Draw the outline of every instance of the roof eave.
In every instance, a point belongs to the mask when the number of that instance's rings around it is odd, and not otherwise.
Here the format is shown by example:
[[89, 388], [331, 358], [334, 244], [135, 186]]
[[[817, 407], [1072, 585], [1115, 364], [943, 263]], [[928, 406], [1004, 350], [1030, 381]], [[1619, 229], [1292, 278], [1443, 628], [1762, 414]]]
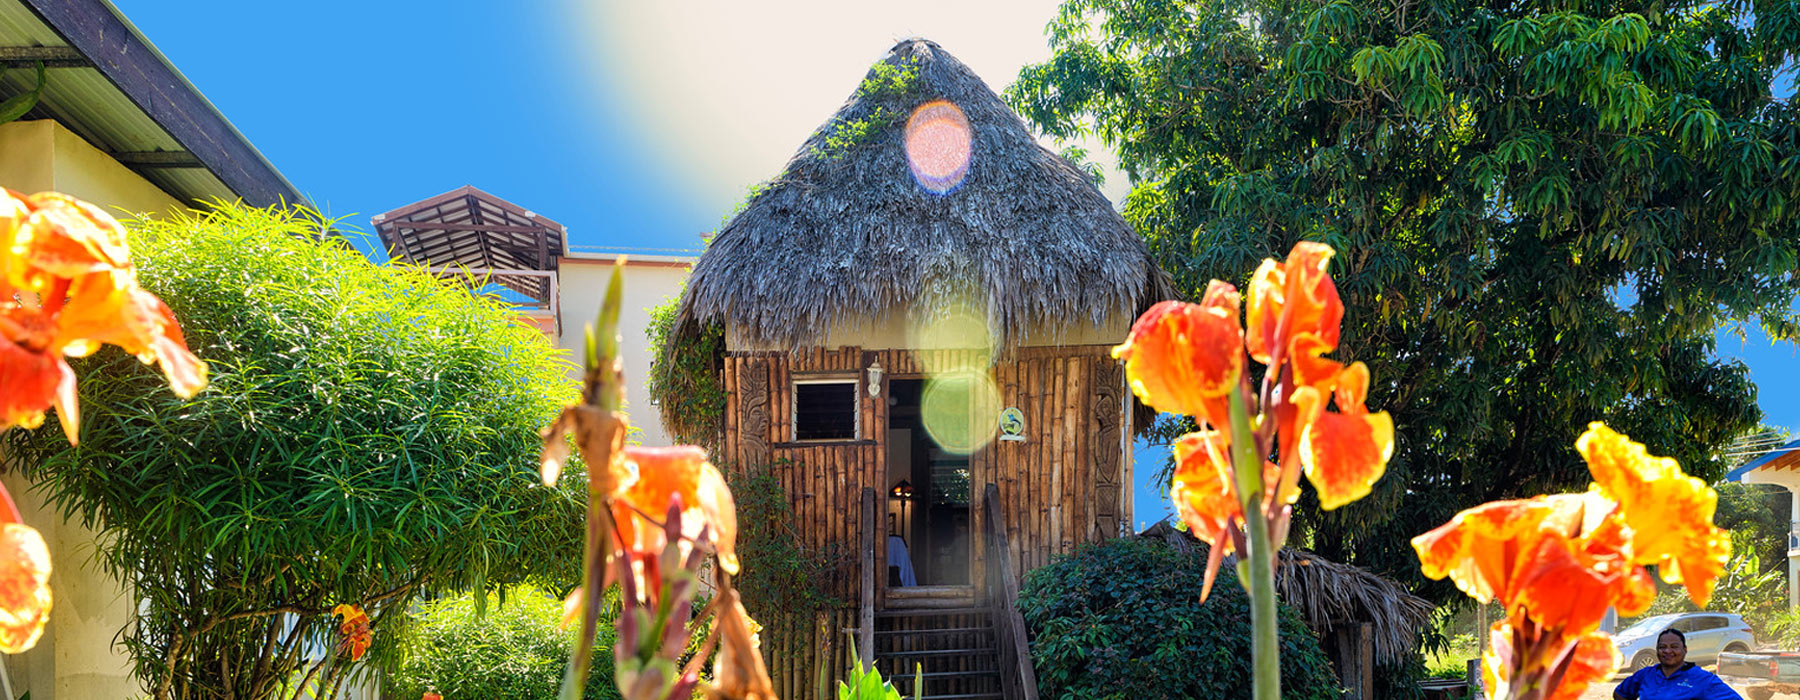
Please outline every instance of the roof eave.
[[1745, 481], [1745, 477], [1757, 470], [1792, 452], [1800, 449], [1800, 439], [1797, 439], [1762, 455], [1729, 472], [1726, 477], [1726, 481]]
[[[87, 57], [96, 69], [243, 201], [256, 207], [280, 204], [311, 206], [309, 202], [108, 0], [19, 0], [68, 43]], [[171, 193], [194, 201], [203, 198], [197, 193]]]

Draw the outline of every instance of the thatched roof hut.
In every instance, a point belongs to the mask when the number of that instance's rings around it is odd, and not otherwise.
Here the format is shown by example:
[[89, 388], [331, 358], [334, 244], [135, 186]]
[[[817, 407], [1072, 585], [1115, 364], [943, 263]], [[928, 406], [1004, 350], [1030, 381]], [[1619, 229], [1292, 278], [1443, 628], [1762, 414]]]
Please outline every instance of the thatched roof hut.
[[[1411, 594], [1400, 584], [1359, 567], [1330, 561], [1312, 553], [1290, 547], [1280, 550], [1276, 581], [1279, 598], [1298, 611], [1311, 629], [1323, 640], [1329, 640], [1337, 629], [1347, 624], [1371, 623], [1375, 658], [1382, 664], [1400, 664], [1416, 653], [1420, 630], [1426, 628], [1434, 609], [1429, 602]], [[1208, 545], [1164, 521], [1145, 530], [1138, 536], [1162, 542], [1178, 550], [1195, 554], [1198, 562], [1205, 560]]]
[[[801, 545], [821, 551], [850, 550], [861, 556], [824, 582], [832, 595], [859, 602], [857, 609], [832, 612], [834, 630], [852, 616], [905, 621], [911, 644], [952, 638], [928, 633], [939, 622], [958, 629], [978, 622], [917, 611], [966, 608], [1001, 595], [992, 582], [1034, 568], [1081, 545], [1119, 536], [1131, 521], [1131, 432], [1150, 418], [1132, 399], [1121, 367], [1107, 352], [1124, 338], [1135, 315], [1173, 292], [1144, 245], [1081, 169], [1039, 145], [1019, 118], [969, 68], [928, 40], [906, 40], [875, 64], [850, 98], [721, 229], [692, 270], [660, 363], [670, 379], [657, 379], [665, 424], [688, 439], [718, 438], [713, 454], [736, 469], [766, 469], [787, 491]], [[800, 665], [775, 672], [784, 695], [805, 692], [816, 645], [790, 641], [774, 645], [774, 656]], [[876, 657], [922, 647], [870, 645]], [[722, 396], [723, 411], [709, 414], [703, 397]], [[966, 661], [964, 650], [946, 653], [946, 663]], [[696, 369], [697, 357], [718, 362]]]
[[[910, 38], [895, 45], [842, 107], [802, 144], [779, 176], [765, 184], [719, 232], [694, 269], [680, 307], [680, 323], [691, 333], [693, 323], [722, 323], [747, 345], [790, 349], [815, 344], [832, 328], [858, 325], [871, 315], [897, 309], [922, 321], [962, 303], [985, 307], [995, 346], [1011, 346], [1035, 329], [1129, 317], [1173, 293], [1165, 275], [1149, 257], [1146, 247], [1080, 168], [1038, 144], [1021, 119], [969, 68], [931, 41]], [[965, 174], [954, 188], [942, 194], [917, 182], [907, 156], [904, 126], [917, 105], [942, 99], [959, 107], [972, 134]]]

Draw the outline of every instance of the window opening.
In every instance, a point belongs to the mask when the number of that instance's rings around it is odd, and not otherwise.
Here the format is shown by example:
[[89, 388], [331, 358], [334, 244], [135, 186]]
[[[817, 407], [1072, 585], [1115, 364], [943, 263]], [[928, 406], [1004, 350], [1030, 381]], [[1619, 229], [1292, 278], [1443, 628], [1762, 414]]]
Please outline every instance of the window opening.
[[859, 433], [860, 412], [857, 406], [857, 383], [854, 378], [842, 379], [796, 380], [794, 384], [794, 441], [843, 440], [856, 440]]

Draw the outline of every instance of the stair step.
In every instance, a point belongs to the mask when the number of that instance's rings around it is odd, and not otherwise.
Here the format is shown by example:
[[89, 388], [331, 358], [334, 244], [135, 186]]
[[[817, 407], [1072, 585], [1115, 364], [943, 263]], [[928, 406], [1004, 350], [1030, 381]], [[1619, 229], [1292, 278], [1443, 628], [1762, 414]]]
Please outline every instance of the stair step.
[[968, 695], [920, 695], [920, 700], [1004, 700], [1004, 696], [997, 693], [968, 693]]
[[[968, 679], [987, 677], [998, 678], [999, 672], [996, 668], [987, 670], [955, 671], [926, 672], [923, 675], [923, 680], [928, 683], [935, 680]], [[914, 673], [897, 673], [886, 679], [893, 682], [901, 680], [913, 681]]]
[[987, 607], [980, 607], [967, 606], [951, 608], [917, 608], [889, 609], [875, 612], [875, 617], [882, 618], [927, 617], [953, 615], [973, 615], [977, 614], [986, 615], [992, 611]]
[[941, 649], [898, 651], [878, 651], [875, 655], [877, 659], [905, 656], [932, 656], [971, 655], [975, 654], [990, 655], [994, 654], [994, 650], [990, 648], [961, 648], [957, 649]]
[[876, 630], [875, 635], [879, 638], [885, 636], [927, 636], [962, 633], [984, 633], [991, 634], [993, 628], [989, 626], [965, 627], [930, 628], [907, 630]]

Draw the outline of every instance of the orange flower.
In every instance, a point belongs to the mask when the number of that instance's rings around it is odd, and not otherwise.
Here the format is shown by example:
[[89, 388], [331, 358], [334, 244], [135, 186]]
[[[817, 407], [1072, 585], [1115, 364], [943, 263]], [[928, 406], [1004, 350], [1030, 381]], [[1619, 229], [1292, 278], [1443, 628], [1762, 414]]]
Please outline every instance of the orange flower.
[[1290, 344], [1299, 336], [1311, 334], [1324, 344], [1326, 351], [1335, 350], [1338, 345], [1343, 306], [1328, 272], [1329, 260], [1336, 253], [1329, 245], [1303, 240], [1294, 246], [1284, 264], [1267, 260], [1253, 273], [1246, 313], [1246, 348], [1252, 358], [1266, 365], [1279, 364], [1290, 350]]
[[[1204, 430], [1184, 435], [1172, 445], [1177, 465], [1170, 494], [1178, 514], [1194, 536], [1210, 545], [1209, 558], [1201, 596], [1202, 602], [1207, 599], [1223, 557], [1236, 551], [1235, 535], [1244, 525], [1244, 513], [1231, 468], [1228, 436], [1221, 431]], [[1288, 505], [1298, 499], [1297, 486], [1283, 489], [1276, 487], [1273, 501]], [[1263, 474], [1265, 484], [1275, 484], [1280, 476], [1279, 467], [1265, 460]]]
[[41, 635], [51, 609], [51, 592], [49, 586], [51, 563], [46, 543], [35, 529], [18, 522], [18, 515], [9, 495], [0, 487], [0, 511], [7, 520], [0, 527], [0, 652], [19, 653], [33, 647]]
[[352, 660], [360, 659], [372, 643], [372, 633], [370, 627], [370, 620], [363, 609], [359, 606], [347, 604], [340, 604], [334, 607], [332, 615], [344, 618], [339, 627], [339, 632], [342, 637], [338, 647], [340, 652], [349, 654]]
[[654, 554], [662, 552], [664, 536], [659, 521], [651, 528], [641, 521], [645, 516], [659, 518], [668, 514], [673, 498], [678, 497], [682, 513], [683, 538], [697, 540], [702, 530], [710, 526], [711, 538], [718, 552], [721, 568], [734, 575], [739, 569], [735, 548], [737, 526], [732, 496], [720, 472], [708, 462], [704, 449], [693, 446], [654, 447], [629, 446], [624, 449], [625, 461], [636, 470], [636, 479], [613, 500], [613, 512], [620, 539], [632, 552]]
[[1243, 331], [1239, 324], [1239, 296], [1234, 286], [1214, 279], [1199, 305], [1175, 301], [1159, 302], [1137, 319], [1126, 342], [1114, 348], [1111, 355], [1124, 361], [1133, 392], [1147, 404], [1159, 410], [1187, 414], [1219, 426], [1225, 425], [1225, 393], [1236, 388], [1244, 370]]
[[[1618, 656], [1610, 636], [1601, 632], [1591, 632], [1581, 636], [1566, 645], [1556, 659], [1556, 667], [1561, 669], [1560, 681], [1554, 689], [1546, 689], [1541, 686], [1548, 681], [1543, 676], [1555, 675], [1555, 668], [1541, 670], [1537, 677], [1521, 683], [1522, 676], [1515, 673], [1506, 660], [1514, 658], [1514, 641], [1519, 635], [1507, 621], [1493, 624], [1490, 633], [1490, 643], [1483, 657], [1483, 677], [1490, 697], [1499, 698], [1537, 697], [1543, 700], [1577, 700], [1588, 685], [1611, 677], [1618, 664]], [[1531, 680], [1537, 680], [1539, 687], [1531, 688]]]
[[[1324, 358], [1338, 346], [1343, 308], [1327, 269], [1334, 251], [1323, 243], [1297, 243], [1284, 264], [1266, 259], [1252, 276], [1244, 328], [1239, 326], [1240, 298], [1235, 286], [1212, 280], [1199, 305], [1170, 301], [1154, 305], [1136, 321], [1126, 342], [1112, 350], [1123, 361], [1132, 391], [1152, 408], [1191, 415], [1204, 429], [1182, 437], [1173, 445], [1178, 465], [1171, 493], [1178, 513], [1196, 536], [1214, 545], [1202, 597], [1208, 593], [1221, 556], [1239, 549], [1247, 527], [1266, 528], [1275, 547], [1283, 543], [1302, 472], [1313, 482], [1325, 510], [1336, 508], [1367, 495], [1383, 473], [1394, 448], [1394, 425], [1386, 412], [1370, 413], [1365, 404], [1370, 379], [1367, 366]], [[1235, 429], [1255, 442], [1245, 450], [1259, 465], [1236, 464], [1229, 444]], [[1244, 378], [1248, 357], [1268, 365], [1259, 391], [1251, 392]], [[1249, 423], [1233, 428], [1228, 412], [1238, 391]], [[1261, 478], [1260, 487], [1238, 488], [1238, 473]], [[1255, 503], [1248, 490], [1261, 494]]]
[[436, 692], [426, 691], [421, 695], [421, 700], [442, 700], [442, 696]]
[[1619, 503], [1624, 524], [1632, 529], [1633, 561], [1638, 564], [1657, 566], [1665, 581], [1672, 584], [1686, 584], [1690, 597], [1702, 608], [1708, 602], [1714, 581], [1721, 575], [1730, 553], [1730, 534], [1713, 525], [1717, 494], [1701, 480], [1686, 475], [1674, 459], [1649, 455], [1645, 447], [1595, 421], [1575, 444], [1587, 461], [1598, 488]]
[[[1385, 412], [1369, 413], [1364, 403], [1369, 379], [1368, 368], [1358, 361], [1337, 373], [1328, 383], [1332, 384], [1339, 412], [1327, 412], [1324, 407], [1324, 397], [1315, 386], [1301, 386], [1295, 391], [1293, 401], [1298, 408], [1300, 429], [1298, 454], [1308, 478], [1315, 486], [1323, 509], [1331, 510], [1366, 496], [1384, 473], [1394, 445], [1394, 430], [1391, 417]], [[1301, 365], [1296, 355], [1296, 369]]]
[[1461, 512], [1451, 522], [1413, 539], [1425, 576], [1450, 579], [1478, 602], [1498, 598], [1506, 609], [1507, 621], [1495, 627], [1494, 649], [1484, 658], [1484, 671], [1497, 697], [1574, 698], [1591, 681], [1609, 675], [1618, 661], [1609, 637], [1596, 631], [1609, 605], [1626, 617], [1643, 613], [1655, 597], [1655, 586], [1643, 564], [1658, 564], [1671, 583], [1686, 581], [1691, 597], [1703, 604], [1729, 553], [1729, 542], [1711, 522], [1716, 495], [1700, 481], [1687, 477], [1673, 460], [1649, 456], [1642, 446], [1596, 422], [1576, 443], [1597, 483], [1587, 492], [1490, 503]]
[[160, 364], [177, 395], [189, 397], [205, 386], [206, 366], [190, 353], [172, 312], [157, 298], [137, 287], [122, 227], [102, 210], [57, 192], [26, 196], [0, 189], [0, 300], [0, 365], [0, 428], [15, 426], [33, 428], [42, 423], [44, 412], [54, 406], [72, 444], [77, 442], [79, 419], [74, 377], [63, 358], [85, 356], [107, 343], [117, 345], [148, 363]]

